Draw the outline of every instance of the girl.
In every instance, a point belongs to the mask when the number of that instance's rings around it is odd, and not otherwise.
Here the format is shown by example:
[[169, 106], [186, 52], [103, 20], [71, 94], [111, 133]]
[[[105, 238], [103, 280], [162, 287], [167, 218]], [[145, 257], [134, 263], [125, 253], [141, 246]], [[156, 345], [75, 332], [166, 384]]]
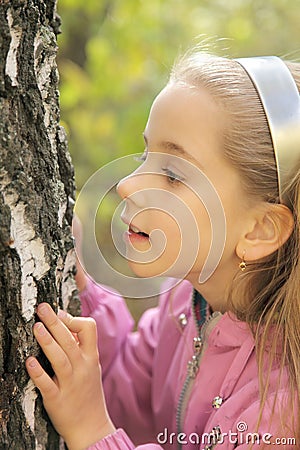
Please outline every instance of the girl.
[[[133, 322], [122, 299], [94, 282], [79, 268], [77, 280], [81, 295], [83, 315], [94, 318], [74, 318], [62, 311], [56, 316], [47, 303], [39, 305], [37, 311], [41, 321], [34, 326], [34, 334], [53, 367], [55, 375], [52, 380], [32, 356], [27, 361], [27, 371], [41, 392], [47, 412], [70, 450], [131, 449], [140, 443], [151, 449], [158, 446], [192, 449], [233, 449], [260, 448], [272, 444], [287, 449], [300, 447], [299, 433], [300, 343], [299, 251], [300, 165], [300, 65], [285, 62], [275, 57], [234, 60], [206, 55], [196, 51], [183, 57], [174, 67], [167, 85], [154, 101], [144, 133], [146, 145], [140, 168], [119, 183], [118, 191], [125, 204], [123, 219], [128, 225], [126, 242], [128, 262], [139, 277], [148, 277], [166, 274], [181, 281], [165, 285], [157, 308], [147, 311], [141, 319], [137, 332], [132, 332]], [[223, 214], [214, 214], [221, 204]], [[165, 239], [163, 243], [157, 229], [163, 232]], [[213, 245], [218, 236], [226, 237]]]

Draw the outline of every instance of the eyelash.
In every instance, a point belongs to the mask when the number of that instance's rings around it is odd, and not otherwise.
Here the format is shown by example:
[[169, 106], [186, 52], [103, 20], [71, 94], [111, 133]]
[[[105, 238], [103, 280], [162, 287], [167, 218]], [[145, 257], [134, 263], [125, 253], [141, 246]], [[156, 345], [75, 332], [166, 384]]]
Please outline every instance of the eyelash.
[[170, 169], [166, 168], [162, 168], [163, 171], [167, 177], [169, 183], [173, 185], [174, 185], [181, 182], [183, 179], [178, 175], [171, 171]]
[[[181, 182], [183, 179], [183, 178], [176, 174], [174, 172], [167, 168], [162, 168], [162, 170], [165, 174], [170, 184], [174, 185]], [[134, 160], [140, 162], [145, 162], [145, 161], [147, 157], [147, 153], [145, 151], [143, 154], [134, 157]]]

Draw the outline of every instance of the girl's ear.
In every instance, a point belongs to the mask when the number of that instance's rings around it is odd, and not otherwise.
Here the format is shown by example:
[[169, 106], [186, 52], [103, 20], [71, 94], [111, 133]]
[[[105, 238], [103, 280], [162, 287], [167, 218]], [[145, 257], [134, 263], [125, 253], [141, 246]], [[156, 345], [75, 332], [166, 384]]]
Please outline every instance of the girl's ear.
[[294, 220], [292, 212], [287, 206], [280, 204], [274, 204], [264, 203], [265, 207], [259, 210], [256, 210], [255, 215], [249, 220], [248, 225], [240, 239], [236, 247], [236, 254], [241, 259], [245, 258], [245, 261], [254, 261], [269, 255], [274, 252], [285, 243], [291, 234], [294, 226]]

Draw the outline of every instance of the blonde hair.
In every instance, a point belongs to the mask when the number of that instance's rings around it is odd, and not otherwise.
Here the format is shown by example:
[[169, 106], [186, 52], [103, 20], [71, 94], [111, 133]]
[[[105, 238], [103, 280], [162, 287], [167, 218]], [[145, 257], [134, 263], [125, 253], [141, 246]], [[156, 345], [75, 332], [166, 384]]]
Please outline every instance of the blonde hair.
[[[295, 403], [295, 393], [300, 399], [300, 291], [299, 287], [300, 273], [299, 251], [300, 247], [300, 168], [298, 164], [287, 188], [295, 224], [293, 231], [287, 242], [271, 255], [248, 266], [247, 271], [234, 281], [228, 300], [228, 304], [238, 318], [249, 323], [255, 337], [259, 372], [261, 405], [258, 427], [267, 397], [269, 375], [278, 355], [278, 347], [281, 353], [280, 372], [282, 374], [284, 367], [288, 366], [290, 381], [290, 395], [286, 408]], [[224, 133], [224, 155], [239, 172], [242, 186], [250, 199], [278, 203], [279, 199], [277, 171], [270, 133], [264, 110], [257, 93], [244, 69], [234, 60], [203, 53], [197, 50], [188, 53], [178, 60], [171, 71], [170, 83], [182, 83], [195, 87], [204, 87], [223, 109], [228, 118], [229, 127]], [[300, 63], [285, 62], [294, 78], [300, 91]], [[298, 415], [294, 421], [295, 433], [300, 441], [300, 421], [298, 404]], [[266, 368], [265, 361], [265, 347], [271, 343], [270, 355]], [[244, 301], [238, 304], [234, 303], [234, 291], [242, 289], [238, 297]]]

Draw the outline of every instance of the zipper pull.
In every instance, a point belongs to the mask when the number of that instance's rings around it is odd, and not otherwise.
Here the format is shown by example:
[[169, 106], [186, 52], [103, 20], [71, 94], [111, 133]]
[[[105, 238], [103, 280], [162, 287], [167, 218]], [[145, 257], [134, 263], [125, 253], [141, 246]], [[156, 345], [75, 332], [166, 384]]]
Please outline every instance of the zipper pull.
[[193, 340], [194, 351], [194, 355], [199, 356], [201, 352], [202, 346], [202, 341], [201, 337], [197, 336], [199, 337], [194, 337]]
[[198, 371], [199, 367], [198, 357], [195, 355], [193, 355], [191, 360], [188, 363], [187, 368], [188, 376], [193, 379], [194, 378], [195, 378]]
[[202, 346], [202, 341], [200, 337], [194, 337], [193, 342], [194, 350], [194, 354], [191, 359], [188, 363], [187, 367], [188, 375], [191, 378], [195, 378], [199, 368], [199, 357], [201, 352]]

